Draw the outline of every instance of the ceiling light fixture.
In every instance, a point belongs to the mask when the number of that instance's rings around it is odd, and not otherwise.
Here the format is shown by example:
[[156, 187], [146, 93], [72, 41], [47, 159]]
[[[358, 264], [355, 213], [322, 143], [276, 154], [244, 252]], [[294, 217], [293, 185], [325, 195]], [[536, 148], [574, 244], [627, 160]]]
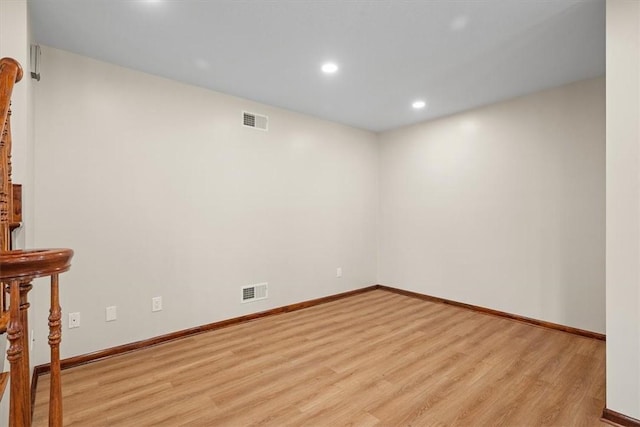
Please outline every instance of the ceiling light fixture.
[[338, 71], [338, 66], [334, 63], [329, 62], [322, 65], [321, 69], [324, 73], [328, 74], [332, 74]]
[[426, 102], [422, 100], [417, 100], [412, 103], [412, 107], [415, 109], [421, 109], [426, 107]]

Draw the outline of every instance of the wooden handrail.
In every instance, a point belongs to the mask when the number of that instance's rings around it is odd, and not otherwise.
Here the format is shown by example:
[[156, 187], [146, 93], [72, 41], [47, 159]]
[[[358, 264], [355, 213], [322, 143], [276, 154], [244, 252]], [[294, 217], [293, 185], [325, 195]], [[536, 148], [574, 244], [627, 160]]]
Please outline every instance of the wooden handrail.
[[11, 249], [11, 239], [10, 235], [11, 231], [12, 199], [11, 164], [11, 152], [10, 109], [11, 97], [14, 85], [22, 79], [23, 71], [19, 63], [15, 60], [11, 58], [2, 58], [0, 61], [0, 251], [6, 251]]
[[32, 415], [29, 348], [28, 294], [32, 287], [32, 280], [39, 277], [50, 277], [51, 301], [48, 323], [49, 327], [48, 341], [51, 349], [51, 374], [49, 412], [49, 426], [62, 427], [62, 402], [60, 356], [61, 326], [61, 309], [59, 301], [59, 274], [69, 270], [73, 251], [69, 249], [12, 250], [11, 228], [19, 225], [19, 220], [14, 208], [16, 192], [11, 180], [11, 144], [10, 103], [14, 84], [22, 79], [23, 71], [18, 62], [10, 58], [2, 58], [0, 62], [0, 333], [6, 332], [9, 343], [7, 358], [10, 363], [10, 402], [9, 425], [13, 427], [31, 427]]
[[4, 127], [8, 117], [11, 97], [14, 85], [22, 79], [23, 75], [23, 71], [18, 61], [12, 58], [2, 58], [0, 61], [0, 134], [3, 134], [5, 129]]
[[67, 271], [70, 267], [70, 262], [73, 252], [69, 249], [35, 249], [33, 250], [15, 250], [0, 254], [2, 258], [0, 273], [0, 280], [21, 279], [33, 280], [35, 278], [49, 276]]
[[10, 300], [9, 308], [10, 320], [7, 330], [10, 346], [7, 353], [11, 368], [10, 409], [10, 426], [30, 426], [32, 412], [30, 394], [28, 323], [28, 293], [32, 287], [31, 282], [34, 278], [51, 276], [51, 302], [49, 318], [49, 343], [51, 350], [51, 372], [49, 414], [49, 426], [62, 427], [62, 403], [60, 355], [59, 349], [61, 338], [61, 310], [59, 302], [59, 274], [69, 269], [73, 251], [69, 249], [47, 249], [45, 250], [23, 250], [0, 253], [0, 283], [9, 288]]

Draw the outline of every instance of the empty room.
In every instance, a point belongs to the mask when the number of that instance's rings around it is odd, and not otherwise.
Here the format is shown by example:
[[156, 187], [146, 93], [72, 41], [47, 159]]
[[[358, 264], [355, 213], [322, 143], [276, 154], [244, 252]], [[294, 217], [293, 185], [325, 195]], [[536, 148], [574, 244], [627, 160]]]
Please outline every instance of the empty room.
[[569, 426], [640, 425], [640, 2], [635, 0], [328, 0], [324, 1], [144, 0], [0, 0], [0, 327], [4, 369], [0, 375], [0, 426]]

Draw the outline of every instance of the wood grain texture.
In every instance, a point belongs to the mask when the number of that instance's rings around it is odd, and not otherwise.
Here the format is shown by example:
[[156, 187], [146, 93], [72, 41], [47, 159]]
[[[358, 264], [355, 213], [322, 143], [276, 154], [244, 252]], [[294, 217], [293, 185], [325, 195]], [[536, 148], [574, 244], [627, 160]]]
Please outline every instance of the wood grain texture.
[[625, 415], [607, 408], [604, 408], [602, 415], [602, 419], [610, 424], [615, 425], [627, 427], [640, 427], [640, 420]]
[[606, 341], [606, 335], [599, 333], [585, 330], [568, 326], [540, 320], [514, 314], [488, 308], [432, 296], [415, 292], [382, 285], [377, 285], [378, 288], [403, 295], [421, 299], [428, 301], [442, 303], [483, 313], [510, 319], [538, 326], [561, 331], [600, 340]]
[[65, 248], [57, 248], [55, 249], [42, 249], [14, 250], [0, 253], [0, 281], [8, 281], [14, 279], [20, 279], [26, 282], [38, 277], [44, 277], [62, 273], [70, 269], [73, 250]]
[[10, 119], [11, 113], [10, 109], [12, 92], [15, 84], [21, 80], [23, 75], [23, 71], [19, 63], [14, 58], [2, 58], [0, 61], [0, 252], [11, 250], [12, 245], [10, 232], [13, 214], [13, 208], [11, 168], [12, 147], [11, 128]]
[[[451, 306], [378, 290], [374, 290], [298, 311], [265, 317], [65, 370], [63, 374], [64, 426], [234, 426], [255, 425], [462, 426], [477, 425], [514, 426], [605, 425], [599, 420], [605, 397], [604, 370], [605, 346], [603, 342]], [[49, 376], [44, 375], [39, 379], [33, 425], [46, 425]]]
[[10, 225], [11, 229], [16, 228], [20, 226], [22, 221], [22, 184], [12, 184], [11, 197], [12, 201]]
[[49, 319], [50, 332], [49, 341], [51, 348], [51, 365], [53, 369], [53, 381], [51, 381], [50, 412], [50, 426], [57, 427], [62, 426], [62, 403], [60, 381], [59, 343], [61, 334], [60, 311], [58, 300], [58, 274], [69, 269], [73, 251], [69, 249], [39, 249], [33, 250], [0, 251], [0, 286], [9, 286], [11, 302], [9, 305], [10, 319], [7, 329], [7, 334], [10, 344], [7, 354], [11, 369], [10, 405], [9, 426], [30, 426], [33, 412], [32, 392], [29, 375], [29, 351], [28, 292], [32, 289], [31, 280], [38, 277], [51, 276], [51, 309]]
[[62, 415], [62, 395], [61, 376], [60, 355], [61, 329], [61, 309], [59, 299], [59, 275], [54, 273], [51, 277], [50, 306], [50, 310], [48, 320], [49, 330], [48, 341], [50, 348], [50, 386], [49, 409], [49, 427], [61, 427], [63, 418]]
[[4, 393], [6, 389], [7, 384], [9, 380], [9, 372], [1, 372], [0, 375], [0, 401], [4, 397]]
[[29, 283], [20, 282], [19, 288], [20, 300], [19, 310], [20, 322], [22, 330], [23, 331], [21, 341], [22, 353], [21, 360], [22, 366], [21, 371], [23, 376], [22, 380], [23, 386], [20, 397], [26, 413], [28, 414], [28, 421], [30, 425], [32, 415], [30, 393], [30, 377], [29, 373], [30, 367], [30, 345], [28, 311], [30, 304], [28, 300], [28, 294], [34, 286]]
[[10, 363], [10, 409], [9, 424], [11, 427], [18, 426], [31, 426], [31, 409], [28, 405], [25, 396], [29, 387], [27, 383], [29, 378], [28, 373], [25, 369], [26, 364], [23, 361], [24, 354], [23, 339], [25, 332], [22, 327], [20, 311], [20, 280], [12, 280], [9, 284], [10, 302], [9, 306], [10, 314], [10, 321], [7, 330], [7, 337], [9, 341], [9, 347], [7, 351], [7, 359]]
[[[188, 329], [182, 330], [159, 336], [102, 350], [95, 352], [67, 358], [61, 361], [61, 367], [63, 370], [126, 353], [146, 348], [209, 331], [215, 330], [239, 324], [264, 317], [295, 311], [374, 290], [378, 287], [374, 285], [371, 286], [307, 301], [234, 318], [203, 325]], [[50, 372], [50, 364], [37, 365], [34, 369], [34, 375], [41, 375]]]
[[[273, 315], [295, 311], [378, 289], [429, 301], [442, 303], [451, 305], [539, 326], [562, 331], [605, 341], [605, 335], [592, 332], [528, 318], [509, 313], [484, 308], [426, 295], [382, 285], [374, 285], [346, 292], [280, 307], [265, 311], [190, 328], [151, 338], [65, 359], [60, 362], [63, 370], [126, 353], [150, 347], [167, 342], [197, 334], [222, 328]], [[48, 363], [34, 367], [33, 377], [37, 383], [37, 377], [49, 372], [51, 367]]]

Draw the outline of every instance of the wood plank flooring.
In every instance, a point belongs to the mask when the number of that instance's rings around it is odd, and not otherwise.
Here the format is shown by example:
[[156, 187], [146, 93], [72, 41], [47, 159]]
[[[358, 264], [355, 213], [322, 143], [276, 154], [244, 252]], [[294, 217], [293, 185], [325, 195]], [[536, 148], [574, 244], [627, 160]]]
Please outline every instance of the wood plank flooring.
[[[599, 418], [605, 402], [605, 344], [599, 341], [383, 291], [377, 290], [299, 311], [264, 318], [63, 371], [64, 426], [342, 426], [601, 426]], [[43, 375], [38, 384], [34, 421], [35, 426], [46, 426], [49, 378]]]

